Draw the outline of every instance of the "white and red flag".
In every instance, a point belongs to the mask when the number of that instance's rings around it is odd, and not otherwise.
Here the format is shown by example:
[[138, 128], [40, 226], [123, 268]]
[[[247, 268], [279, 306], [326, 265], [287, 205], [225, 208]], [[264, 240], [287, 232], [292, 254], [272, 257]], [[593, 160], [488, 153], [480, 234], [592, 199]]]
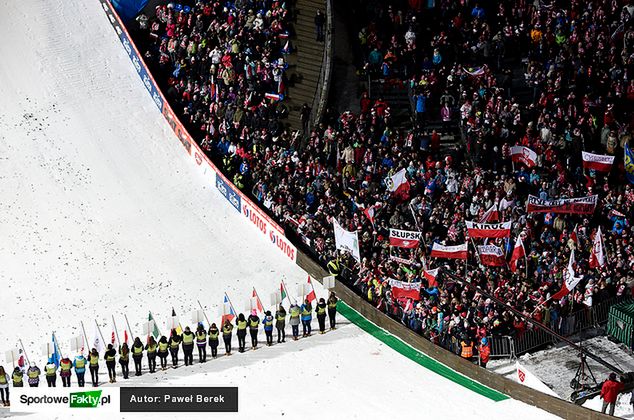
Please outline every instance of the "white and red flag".
[[511, 271], [516, 273], [517, 269], [517, 261], [522, 258], [526, 258], [526, 254], [522, 240], [520, 236], [517, 237], [509, 265]]
[[388, 190], [392, 193], [400, 194], [403, 192], [409, 191], [409, 182], [406, 177], [406, 169], [402, 169], [390, 177], [389, 175], [385, 180], [385, 184]]
[[419, 282], [412, 283], [404, 282], [389, 278], [388, 283], [391, 288], [392, 295], [395, 299], [406, 298], [412, 299], [416, 301], [420, 300], [420, 295], [421, 283]]
[[591, 169], [595, 170], [599, 172], [610, 172], [612, 166], [614, 161], [615, 156], [605, 155], [600, 155], [582, 151], [583, 167], [585, 169]]
[[310, 302], [314, 301], [317, 299], [313, 284], [312, 284], [310, 276], [308, 276], [307, 282], [310, 287], [310, 292], [304, 298]]
[[410, 231], [395, 229], [390, 228], [389, 244], [391, 246], [403, 248], [416, 248], [419, 246], [422, 233], [417, 231]]
[[423, 270], [423, 274], [424, 278], [428, 281], [428, 287], [433, 287], [437, 286], [437, 279], [436, 281], [439, 272], [439, 268], [434, 269], [430, 270], [425, 269]]
[[504, 257], [504, 253], [502, 249], [495, 245], [484, 245], [476, 247], [480, 256], [480, 260], [483, 265], [501, 267], [506, 266], [506, 261]]
[[510, 148], [511, 154], [511, 158], [513, 162], [525, 164], [528, 168], [536, 166], [537, 162], [537, 154], [532, 150], [527, 147], [523, 146], [514, 146]]
[[467, 259], [468, 253], [468, 248], [466, 243], [460, 245], [448, 246], [442, 245], [438, 243], [434, 243], [432, 249], [430, 256], [435, 258], [456, 259]]
[[511, 225], [511, 221], [500, 223], [495, 223], [491, 224], [487, 223], [478, 223], [469, 221], [465, 221], [468, 233], [470, 238], [502, 238], [510, 236]]
[[499, 207], [497, 202], [495, 202], [482, 216], [479, 223], [495, 222], [500, 221], [499, 216], [500, 218], [499, 211]]
[[257, 293], [255, 288], [253, 288], [252, 297], [253, 298], [255, 299], [255, 307], [251, 309], [255, 309], [260, 313], [264, 313], [264, 309], [261, 301], [258, 294]]
[[575, 277], [573, 266], [575, 262], [574, 248], [573, 249], [570, 256], [569, 263], [567, 267], [563, 273], [564, 282], [561, 289], [556, 293], [552, 297], [553, 300], [559, 300], [564, 297], [568, 295], [578, 284], [583, 276]]
[[575, 243], [578, 249], [580, 247], [580, 243], [578, 233], [578, 224], [576, 224], [571, 233], [570, 237]]
[[595, 268], [602, 267], [605, 263], [605, 256], [601, 231], [601, 228], [599, 227], [595, 235], [592, 248], [591, 255], [589, 260], [589, 264], [590, 268]]

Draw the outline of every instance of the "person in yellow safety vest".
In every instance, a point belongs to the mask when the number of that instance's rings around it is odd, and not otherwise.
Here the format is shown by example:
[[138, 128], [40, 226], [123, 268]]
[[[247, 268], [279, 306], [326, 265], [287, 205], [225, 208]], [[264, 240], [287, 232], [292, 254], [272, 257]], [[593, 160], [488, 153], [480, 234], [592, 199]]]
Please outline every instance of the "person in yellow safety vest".
[[193, 363], [193, 350], [195, 338], [195, 334], [191, 331], [189, 326], [186, 326], [185, 330], [182, 335], [182, 345], [184, 353], [184, 358], [185, 366], [192, 365]]
[[235, 174], [233, 180], [234, 185], [240, 190], [244, 189], [243, 175], [239, 172]]
[[85, 381], [84, 376], [85, 378], [85, 373], [87, 361], [82, 354], [78, 354], [75, 358], [73, 362], [74, 367], [77, 378], [77, 382], [79, 387], [84, 387]]
[[466, 338], [461, 341], [460, 346], [461, 344], [461, 357], [467, 360], [471, 359], [473, 355], [473, 345], [470, 339]]
[[212, 323], [209, 329], [208, 334], [208, 342], [211, 349], [211, 354], [212, 358], [216, 359], [219, 343], [219, 335], [220, 333], [215, 323]]
[[298, 340], [300, 319], [302, 317], [300, 316], [301, 312], [300, 307], [294, 302], [289, 308], [290, 315], [289, 318], [289, 324], [291, 325], [292, 329], [293, 340]]
[[158, 344], [158, 351], [157, 353], [160, 359], [161, 367], [162, 371], [167, 369], [167, 361], [168, 351], [169, 345], [166, 337], [162, 336], [159, 341]]
[[337, 329], [336, 328], [336, 311], [338, 300], [334, 291], [331, 291], [330, 295], [327, 302], [328, 306], [328, 315], [330, 323], [330, 326], [331, 330]]
[[259, 317], [257, 315], [257, 311], [252, 309], [252, 312], [248, 319], [250, 335], [251, 336], [252, 348], [254, 351], [257, 347], [258, 341], [258, 333], [260, 321]]
[[232, 334], [233, 326], [230, 321], [229, 319], [225, 319], [224, 324], [222, 328], [223, 339], [225, 346], [226, 355], [231, 355], [232, 345]]
[[196, 345], [198, 349], [199, 357], [199, 363], [203, 363], [206, 362], [206, 357], [207, 335], [203, 326], [202, 323], [199, 323], [195, 334], [196, 338]]
[[63, 387], [71, 387], [71, 377], [72, 361], [67, 357], [65, 357], [60, 360], [60, 376], [62, 380]]
[[285, 342], [285, 331], [286, 315], [286, 311], [282, 304], [280, 304], [278, 309], [275, 315], [277, 335], [277, 343]]
[[178, 368], [178, 357], [179, 347], [182, 340], [182, 336], [177, 333], [176, 329], [172, 329], [171, 334], [169, 340], [169, 347], [170, 353], [172, 357], [172, 363], [174, 368]]
[[327, 267], [329, 271], [330, 274], [335, 277], [335, 280], [339, 280], [338, 276], [339, 276], [341, 271], [341, 267], [339, 258], [337, 258], [332, 260], [327, 263]]
[[135, 376], [141, 376], [142, 372], [142, 365], [143, 353], [144, 347], [139, 337], [136, 337], [132, 346], [132, 355], [135, 366]]
[[306, 298], [300, 309], [301, 311], [301, 319], [303, 330], [303, 337], [307, 337], [311, 335], [312, 310], [312, 306], [311, 302]]
[[318, 322], [320, 334], [324, 334], [325, 332], [325, 322], [326, 318], [327, 306], [324, 298], [320, 298], [315, 310]]
[[90, 370], [93, 387], [98, 386], [98, 381], [99, 359], [99, 355], [97, 350], [94, 347], [89, 354], [89, 370]]
[[23, 377], [23, 373], [19, 366], [16, 366], [13, 372], [12, 377], [13, 383], [13, 387], [22, 387], [24, 386]]
[[112, 383], [116, 382], [116, 355], [117, 353], [112, 343], [108, 345], [107, 349], [104, 354], [104, 359], [106, 362], [107, 369], [109, 378], [109, 382]]
[[148, 342], [145, 347], [145, 349], [147, 352], [147, 356], [149, 368], [149, 372], [153, 374], [156, 370], [156, 360], [158, 345], [154, 337], [150, 334]]
[[56, 387], [57, 367], [53, 362], [52, 358], [49, 358], [48, 361], [47, 365], [45, 365], [45, 374], [48, 386], [49, 387]]
[[129, 375], [129, 362], [130, 350], [126, 341], [119, 347], [119, 364], [121, 365], [122, 373], [124, 379], [128, 379]]
[[263, 320], [263, 330], [264, 328], [267, 344], [267, 346], [272, 346], [273, 342], [273, 327], [274, 319], [270, 311], [266, 311]]
[[28, 367], [27, 373], [28, 381], [30, 387], [38, 387], [39, 383], [39, 377], [41, 373], [40, 368], [35, 365]]
[[10, 405], [9, 400], [9, 387], [10, 377], [5, 371], [4, 367], [0, 365], [0, 396], [2, 403], [5, 407]]
[[246, 343], [246, 337], [247, 321], [245, 318], [244, 314], [240, 313], [238, 316], [236, 323], [237, 329], [237, 333], [239, 349], [239, 352], [242, 353], [245, 351]]

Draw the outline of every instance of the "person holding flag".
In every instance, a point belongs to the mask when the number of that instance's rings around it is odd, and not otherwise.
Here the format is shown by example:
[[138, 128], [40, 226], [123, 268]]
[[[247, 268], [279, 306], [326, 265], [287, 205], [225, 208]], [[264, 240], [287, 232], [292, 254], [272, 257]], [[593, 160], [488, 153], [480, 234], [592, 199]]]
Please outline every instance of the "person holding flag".
[[253, 308], [250, 317], [249, 315], [248, 322], [252, 345], [252, 349], [254, 350], [257, 348], [258, 340], [258, 331], [260, 322], [260, 318], [257, 315], [257, 310]]
[[14, 370], [12, 374], [12, 379], [13, 387], [22, 387], [24, 386], [23, 379], [24, 374], [20, 368], [19, 366], [15, 366]]
[[275, 314], [276, 325], [277, 333], [277, 343], [285, 342], [285, 329], [286, 315], [286, 311], [282, 304], [280, 304]]
[[202, 323], [199, 323], [196, 332], [196, 344], [198, 349], [199, 357], [199, 363], [203, 363], [206, 362], [206, 353], [207, 339], [207, 335], [204, 328]]
[[272, 346], [273, 342], [273, 325], [274, 319], [270, 311], [266, 311], [263, 321], [263, 325], [266, 337], [267, 345], [268, 346]]
[[169, 342], [169, 349], [172, 359], [172, 363], [174, 368], [178, 368], [178, 355], [180, 344], [182, 340], [181, 335], [177, 333], [177, 329], [173, 328], [170, 335]]
[[193, 350], [195, 338], [195, 334], [191, 331], [189, 326], [186, 326], [185, 330], [182, 334], [182, 346], [184, 353], [184, 358], [185, 366], [192, 365], [193, 363]]
[[156, 370], [156, 360], [158, 347], [158, 343], [156, 341], [154, 336], [150, 335], [147, 343], [145, 347], [146, 352], [148, 361], [149, 371], [150, 373], [154, 373]]
[[99, 359], [99, 353], [96, 348], [92, 348], [92, 349], [89, 355], [89, 366], [93, 387], [98, 387], [98, 381]]
[[66, 355], [60, 361], [60, 376], [62, 380], [63, 387], [71, 387], [71, 376], [72, 372], [71, 371], [73, 363]]
[[55, 387], [56, 385], [57, 370], [57, 366], [54, 362], [53, 358], [49, 356], [48, 362], [45, 366], [45, 374], [47, 382], [48, 387]]
[[[126, 340], [120, 347], [119, 350], [119, 364], [121, 365], [122, 373], [124, 379], [128, 379], [129, 375], [129, 360], [130, 350]], [[116, 383], [116, 380], [111, 381]]]
[[212, 323], [209, 329], [208, 334], [208, 342], [211, 349], [211, 355], [214, 360], [217, 356], [217, 351], [219, 343], [219, 331], [215, 323]]
[[325, 332], [325, 322], [326, 318], [327, 306], [324, 298], [320, 298], [318, 303], [316, 306], [315, 310], [318, 322], [320, 334], [324, 334]]
[[229, 319], [225, 319], [224, 322], [222, 329], [223, 340], [225, 345], [225, 353], [227, 356], [231, 355], [232, 345], [231, 347], [232, 341], [232, 334], [233, 326], [230, 321]]
[[144, 347], [138, 335], [134, 340], [132, 347], [132, 355], [135, 366], [135, 376], [141, 376], [142, 364], [143, 355]]
[[292, 329], [293, 340], [298, 340], [299, 331], [300, 317], [301, 312], [300, 308], [296, 303], [292, 303], [289, 309], [290, 316], [289, 317], [289, 324], [291, 325]]
[[77, 382], [79, 387], [84, 387], [85, 383], [86, 360], [83, 355], [83, 354], [79, 353], [74, 359], [73, 364], [77, 378]]
[[330, 323], [330, 329], [332, 330], [336, 329], [336, 311], [338, 300], [334, 291], [331, 291], [327, 302], [328, 306], [328, 315]]
[[[301, 310], [301, 319], [303, 330], [303, 337], [309, 337], [311, 334], [312, 309], [311, 301], [307, 297], [299, 310]], [[310, 292], [314, 294], [314, 291]]]
[[158, 349], [157, 353], [159, 358], [160, 358], [161, 367], [162, 371], [167, 369], [167, 360], [169, 344], [166, 336], [161, 336], [161, 337], [158, 343]]
[[108, 369], [108, 376], [110, 380], [110, 383], [117, 382], [117, 372], [115, 371], [115, 367], [117, 363], [116, 359], [117, 357], [117, 352], [112, 344], [108, 344], [108, 349], [104, 355], [104, 359], [106, 360], [106, 366]]
[[33, 365], [28, 367], [27, 374], [29, 386], [30, 387], [38, 387], [40, 379], [39, 378], [41, 372], [38, 366], [37, 365]]
[[238, 340], [239, 352], [242, 353], [245, 351], [246, 341], [246, 335], [247, 321], [243, 313], [239, 313], [236, 323], [237, 329], [237, 336]]

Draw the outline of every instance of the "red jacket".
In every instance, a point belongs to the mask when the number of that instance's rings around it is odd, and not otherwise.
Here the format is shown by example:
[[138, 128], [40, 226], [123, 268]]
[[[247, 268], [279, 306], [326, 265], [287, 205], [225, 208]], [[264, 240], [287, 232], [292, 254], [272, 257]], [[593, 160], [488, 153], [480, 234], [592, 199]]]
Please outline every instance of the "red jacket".
[[601, 391], [601, 397], [605, 402], [610, 403], [615, 403], [619, 393], [623, 388], [623, 384], [616, 381], [612, 381], [608, 379], [603, 384]]

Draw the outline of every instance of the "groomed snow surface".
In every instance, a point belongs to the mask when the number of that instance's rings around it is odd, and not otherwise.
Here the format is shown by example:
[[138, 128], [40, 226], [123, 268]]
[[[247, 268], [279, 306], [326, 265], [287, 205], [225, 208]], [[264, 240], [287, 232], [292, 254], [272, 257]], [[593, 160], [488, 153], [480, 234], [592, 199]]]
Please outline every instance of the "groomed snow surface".
[[[4, 2], [0, 23], [0, 230], [0, 281], [3, 287], [0, 338], [6, 351], [22, 339], [32, 361], [42, 368], [45, 363], [41, 348], [54, 330], [64, 353], [70, 353], [69, 338], [80, 334], [79, 322], [83, 320], [90, 338], [95, 318], [107, 336], [110, 331], [110, 318], [114, 313], [122, 335], [126, 313], [137, 335], [150, 309], [163, 330], [173, 305], [185, 326], [199, 299], [216, 322], [223, 293], [227, 292], [240, 312], [255, 285], [265, 304], [283, 277], [292, 293], [307, 274], [284, 258], [236, 212], [190, 162], [146, 92], [96, 0], [29, 0]], [[231, 418], [362, 418], [432, 418], [549, 419], [548, 413], [512, 400], [495, 403], [425, 369], [348, 323], [332, 333], [190, 366], [131, 379], [129, 384], [186, 385], [231, 385], [240, 386], [240, 412]], [[61, 418], [56, 412], [29, 416], [29, 418]], [[122, 414], [121, 418], [147, 418], [148, 414]], [[188, 418], [210, 418], [210, 414], [188, 414]], [[170, 413], [151, 416], [175, 418]]]

